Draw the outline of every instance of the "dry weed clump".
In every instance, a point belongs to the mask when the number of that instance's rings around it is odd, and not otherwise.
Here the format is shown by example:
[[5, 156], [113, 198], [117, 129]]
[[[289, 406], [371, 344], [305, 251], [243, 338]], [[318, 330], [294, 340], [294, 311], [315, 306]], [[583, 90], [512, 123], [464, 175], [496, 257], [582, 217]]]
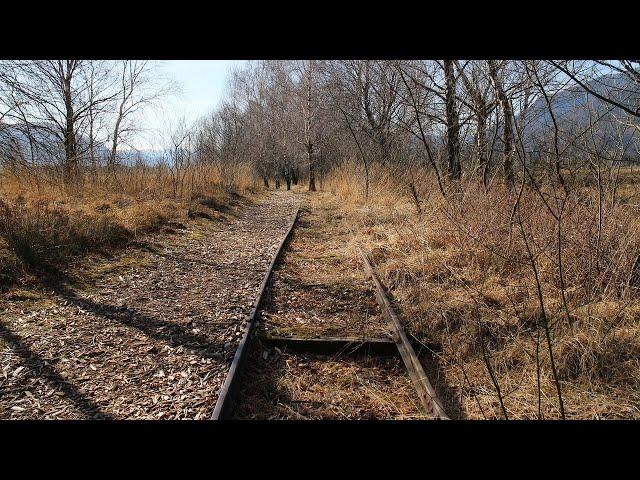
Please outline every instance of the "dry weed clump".
[[[242, 193], [256, 191], [257, 183], [248, 172], [241, 169], [233, 176], [233, 183], [223, 182], [216, 169], [189, 169], [185, 178], [185, 187], [175, 196], [171, 178], [165, 169], [147, 167], [129, 168], [112, 178], [106, 175], [81, 177], [72, 188], [64, 188], [45, 172], [32, 172], [30, 177], [15, 176], [2, 178], [0, 185], [0, 284], [6, 285], [14, 281], [25, 271], [60, 266], [73, 255], [109, 246], [116, 246], [139, 234], [158, 230], [168, 222], [182, 220], [195, 216], [217, 219], [217, 212], [226, 210]], [[41, 176], [34, 180], [36, 173]]]
[[[598, 216], [598, 194], [592, 189], [575, 190], [568, 198], [558, 223], [536, 191], [525, 186], [518, 210], [513, 211], [517, 194], [495, 184], [486, 194], [481, 185], [469, 181], [443, 199], [427, 178], [415, 179], [421, 212], [417, 211], [415, 197], [406, 191], [406, 177], [384, 178], [384, 191], [367, 199], [352, 193], [361, 189], [362, 181], [343, 172], [327, 180], [328, 189], [340, 200], [356, 242], [372, 252], [377, 269], [397, 301], [411, 332], [423, 342], [439, 344], [438, 362], [448, 384], [456, 389], [464, 418], [560, 418], [557, 378], [567, 418], [640, 418], [640, 328], [637, 321], [640, 311], [637, 290], [626, 285], [640, 249], [638, 214], [624, 203], [602, 203]], [[549, 187], [543, 193], [551, 208], [556, 208], [557, 193]], [[544, 318], [541, 309], [533, 264], [536, 268], [543, 296]], [[548, 326], [554, 365], [546, 341], [545, 320]]]

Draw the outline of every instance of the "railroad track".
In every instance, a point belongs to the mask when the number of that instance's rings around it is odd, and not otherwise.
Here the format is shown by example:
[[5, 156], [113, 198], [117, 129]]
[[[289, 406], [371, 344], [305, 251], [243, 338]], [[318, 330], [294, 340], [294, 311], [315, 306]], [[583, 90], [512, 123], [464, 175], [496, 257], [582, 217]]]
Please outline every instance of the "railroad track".
[[[365, 355], [369, 357], [397, 356], [401, 358], [427, 417], [435, 419], [448, 419], [441, 402], [426, 375], [418, 357], [415, 352], [390, 301], [382, 284], [376, 274], [367, 255], [359, 248], [361, 259], [374, 287], [376, 299], [391, 333], [391, 338], [341, 337], [327, 336], [308, 338], [263, 334], [259, 336], [261, 342], [275, 348], [285, 348], [290, 351], [326, 355], [338, 354], [343, 355]], [[255, 300], [242, 336], [226, 378], [220, 392], [211, 419], [216, 420], [230, 419], [243, 376], [246, 362], [253, 344], [257, 337], [256, 332], [257, 317], [273, 271], [290, 239], [300, 216], [300, 212], [298, 208], [268, 267]]]
[[240, 342], [233, 359], [231, 366], [220, 391], [211, 420], [223, 419], [230, 413], [240, 380], [242, 369], [246, 360], [248, 347], [250, 342], [250, 337], [255, 326], [257, 313], [273, 269], [286, 243], [289, 239], [292, 233], [299, 216], [299, 208], [297, 208], [291, 222], [272, 259], [268, 267], [260, 287]]

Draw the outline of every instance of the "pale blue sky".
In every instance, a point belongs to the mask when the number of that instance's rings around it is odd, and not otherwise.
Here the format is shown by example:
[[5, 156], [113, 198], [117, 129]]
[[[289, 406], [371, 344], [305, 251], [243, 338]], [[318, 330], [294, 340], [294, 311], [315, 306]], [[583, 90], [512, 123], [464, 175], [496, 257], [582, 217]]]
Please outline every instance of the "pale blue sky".
[[134, 147], [143, 149], [154, 148], [156, 132], [164, 129], [165, 125], [174, 123], [178, 117], [184, 116], [188, 121], [195, 121], [201, 116], [213, 110], [221, 99], [225, 90], [229, 71], [235, 65], [241, 65], [245, 61], [217, 60], [168, 60], [161, 62], [160, 69], [164, 75], [173, 80], [181, 86], [181, 93], [166, 99], [162, 103], [162, 107], [153, 112], [148, 112], [142, 121], [147, 132], [134, 142]]

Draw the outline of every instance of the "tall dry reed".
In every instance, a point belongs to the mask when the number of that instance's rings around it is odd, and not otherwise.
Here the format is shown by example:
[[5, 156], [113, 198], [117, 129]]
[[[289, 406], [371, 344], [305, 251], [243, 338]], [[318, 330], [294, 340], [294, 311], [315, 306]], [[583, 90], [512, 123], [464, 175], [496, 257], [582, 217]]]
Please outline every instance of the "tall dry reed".
[[389, 173], [381, 169], [371, 174], [369, 199], [364, 198], [363, 179], [358, 167], [349, 166], [326, 179], [326, 190], [335, 194], [354, 229], [354, 241], [371, 250], [378, 269], [399, 304], [410, 329], [424, 344], [439, 345], [438, 362], [450, 388], [450, 405], [457, 405], [460, 417], [477, 418], [559, 418], [561, 402], [567, 418], [640, 418], [640, 304], [636, 287], [628, 282], [640, 250], [639, 219], [637, 211], [625, 201], [599, 204], [597, 190], [573, 184], [559, 223], [544, 202], [554, 203], [557, 195], [552, 185], [543, 185], [540, 192], [526, 184], [517, 203], [519, 189], [509, 190], [497, 182], [487, 193], [480, 182], [470, 179], [450, 188], [444, 199], [428, 175], [409, 172]]

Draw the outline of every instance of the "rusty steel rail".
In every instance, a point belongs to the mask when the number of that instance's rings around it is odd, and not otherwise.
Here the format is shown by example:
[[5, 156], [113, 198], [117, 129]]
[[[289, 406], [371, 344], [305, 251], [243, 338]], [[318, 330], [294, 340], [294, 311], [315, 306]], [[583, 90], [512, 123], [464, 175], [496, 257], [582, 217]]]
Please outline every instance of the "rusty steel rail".
[[297, 208], [292, 220], [286, 233], [279, 245], [265, 274], [245, 328], [243, 335], [236, 351], [223, 385], [220, 390], [211, 419], [218, 420], [226, 418], [231, 410], [234, 398], [237, 391], [238, 380], [245, 362], [250, 335], [255, 325], [256, 316], [265, 291], [273, 269], [282, 251], [285, 244], [290, 237], [292, 233], [299, 216], [299, 208]]
[[360, 247], [358, 249], [366, 270], [369, 274], [375, 287], [377, 301], [383, 311], [383, 315], [392, 329], [392, 337], [396, 345], [420, 399], [421, 402], [428, 414], [437, 419], [449, 419], [445, 412], [441, 402], [438, 398], [435, 390], [429, 381], [419, 360], [411, 344], [408, 339], [400, 321], [394, 311], [382, 285], [377, 276], [367, 256]]

